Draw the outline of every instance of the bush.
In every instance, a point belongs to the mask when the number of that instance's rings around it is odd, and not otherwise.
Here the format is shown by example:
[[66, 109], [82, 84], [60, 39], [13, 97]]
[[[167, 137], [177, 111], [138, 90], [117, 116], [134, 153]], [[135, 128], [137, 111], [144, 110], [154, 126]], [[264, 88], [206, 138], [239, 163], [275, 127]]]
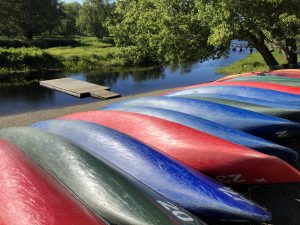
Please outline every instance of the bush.
[[44, 49], [53, 47], [64, 46], [68, 46], [75, 47], [80, 45], [80, 44], [76, 39], [70, 38], [36, 38], [32, 40], [26, 40], [14, 38], [8, 39], [10, 38], [2, 38], [4, 37], [0, 38], [0, 48], [15, 48], [30, 47], [34, 47]]
[[149, 57], [147, 53], [138, 47], [134, 46], [129, 46], [131, 47], [125, 47], [121, 48], [121, 51], [118, 56], [122, 59], [123, 59], [123, 64], [126, 65], [157, 65], [158, 63], [159, 62], [154, 60], [150, 57]]
[[103, 37], [102, 40], [103, 43], [111, 44], [114, 45], [115, 43], [113, 38], [111, 37]]
[[0, 48], [0, 67], [5, 68], [13, 68], [16, 70], [24, 70], [27, 72], [38, 70], [47, 70], [47, 68], [57, 68], [61, 66], [61, 65], [58, 60], [43, 50], [36, 48], [17, 48], [19, 49], [11, 48], [8, 49]]

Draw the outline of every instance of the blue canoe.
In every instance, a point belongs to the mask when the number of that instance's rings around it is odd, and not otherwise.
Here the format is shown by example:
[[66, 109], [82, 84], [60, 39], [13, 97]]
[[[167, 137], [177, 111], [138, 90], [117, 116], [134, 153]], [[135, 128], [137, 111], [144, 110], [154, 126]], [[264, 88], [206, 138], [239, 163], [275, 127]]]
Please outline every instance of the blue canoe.
[[218, 86], [204, 86], [173, 92], [164, 96], [171, 96], [191, 94], [195, 95], [196, 94], [213, 94], [234, 95], [244, 97], [251, 98], [279, 103], [286, 105], [290, 105], [300, 107], [300, 95], [277, 91], [258, 88], [243, 86]]
[[284, 160], [290, 163], [295, 163], [298, 157], [298, 155], [295, 151], [285, 147], [260, 138], [238, 130], [207, 120], [191, 115], [170, 110], [158, 108], [135, 106], [128, 106], [118, 107], [113, 105], [105, 108], [105, 109], [110, 110], [116, 110], [121, 111], [132, 112], [155, 117], [178, 123], [195, 129], [221, 138], [229, 141], [258, 151], [267, 154], [275, 156]]
[[236, 95], [231, 95], [219, 93], [197, 93], [197, 94], [177, 95], [175, 96], [181, 97], [185, 97], [189, 98], [193, 96], [206, 97], [210, 98], [214, 98], [225, 99], [234, 101], [247, 103], [256, 105], [274, 108], [276, 108], [291, 109], [300, 110], [300, 106], [297, 106], [289, 104], [285, 104], [278, 102], [264, 100], [246, 97], [244, 97]]
[[233, 221], [239, 220], [246, 221], [266, 221], [271, 218], [268, 212], [245, 199], [235, 192], [223, 186], [202, 174], [190, 169], [174, 160], [167, 157], [161, 153], [128, 136], [113, 130], [96, 124], [80, 121], [73, 121], [53, 120], [37, 123], [32, 126], [36, 128], [60, 135], [83, 147], [97, 158], [103, 159], [117, 166], [130, 175], [164, 196], [194, 213], [209, 221], [218, 221], [222, 220]]
[[300, 135], [300, 124], [281, 118], [270, 116], [239, 108], [211, 102], [200, 100], [191, 99], [176, 97], [145, 97], [124, 101], [111, 105], [115, 107], [128, 106], [144, 106], [172, 110], [196, 116], [208, 120], [236, 129], [267, 139], [275, 140], [279, 138], [286, 138], [298, 136]]

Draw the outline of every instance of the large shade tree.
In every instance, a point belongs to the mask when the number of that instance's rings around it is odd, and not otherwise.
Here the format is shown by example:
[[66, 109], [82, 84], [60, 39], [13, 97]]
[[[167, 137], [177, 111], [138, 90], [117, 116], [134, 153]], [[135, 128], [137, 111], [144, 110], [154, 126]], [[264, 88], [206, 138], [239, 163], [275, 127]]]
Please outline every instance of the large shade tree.
[[77, 26], [76, 22], [79, 15], [79, 13], [81, 6], [79, 3], [75, 2], [70, 2], [72, 3], [63, 3], [62, 6], [62, 14], [59, 25], [57, 27], [55, 30], [55, 33], [66, 36], [71, 35], [76, 35], [80, 34], [80, 32]]
[[117, 45], [132, 58], [134, 63], [161, 63], [182, 64], [196, 60], [205, 59], [213, 55], [219, 49], [207, 44], [207, 40], [209, 33], [209, 27], [199, 18], [197, 5], [195, 0], [118, 0], [116, 3], [116, 10], [117, 18], [109, 28], [110, 32], [114, 37]]
[[61, 3], [57, 0], [0, 0], [0, 26], [6, 28], [3, 30], [7, 30], [30, 39], [35, 35], [43, 34], [43, 32], [50, 31], [58, 24], [60, 18], [61, 12]]
[[109, 0], [85, 0], [79, 12], [79, 17], [77, 21], [77, 24], [81, 31], [83, 33], [101, 38], [109, 34], [108, 33], [108, 32], [106, 24], [107, 21], [110, 16], [113, 9], [113, 4], [112, 2], [111, 4]]
[[246, 40], [260, 52], [266, 62], [270, 66], [279, 64], [273, 56], [268, 46], [268, 43], [274, 43], [278, 45], [285, 54], [288, 63], [293, 64], [297, 63], [297, 56], [295, 53], [296, 47], [296, 36], [299, 35], [300, 29], [300, 7], [299, 0], [211, 0], [209, 1], [203, 0], [198, 2], [199, 12], [200, 12], [199, 16], [210, 26], [211, 34], [209, 37], [208, 42], [216, 46], [226, 45], [233, 39], [239, 39]]

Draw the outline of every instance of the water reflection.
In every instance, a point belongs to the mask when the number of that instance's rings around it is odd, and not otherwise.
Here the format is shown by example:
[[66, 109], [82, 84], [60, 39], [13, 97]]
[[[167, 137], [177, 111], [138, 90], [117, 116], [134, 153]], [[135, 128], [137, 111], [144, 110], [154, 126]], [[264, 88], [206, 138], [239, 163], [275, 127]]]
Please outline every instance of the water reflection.
[[243, 58], [250, 53], [244, 52], [231, 52], [228, 58], [214, 60], [210, 60], [200, 63], [196, 63], [179, 68], [160, 67], [150, 68], [121, 69], [112, 71], [105, 71], [85, 73], [55, 73], [7, 76], [0, 78], [0, 115], [13, 114], [29, 111], [60, 107], [99, 101], [98, 99], [88, 98], [81, 99], [55, 91], [40, 87], [38, 81], [66, 77], [70, 77], [110, 87], [112, 91], [125, 95], [135, 94], [149, 91], [183, 86], [212, 81], [223, 76], [215, 73], [216, 68], [230, 64], [235, 61]]

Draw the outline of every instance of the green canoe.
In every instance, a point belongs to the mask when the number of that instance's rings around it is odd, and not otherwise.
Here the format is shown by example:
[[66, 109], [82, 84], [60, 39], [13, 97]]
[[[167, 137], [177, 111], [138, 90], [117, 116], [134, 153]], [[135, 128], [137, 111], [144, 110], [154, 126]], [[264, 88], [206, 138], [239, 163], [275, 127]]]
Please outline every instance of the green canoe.
[[177, 96], [180, 97], [189, 98], [203, 100], [222, 104], [236, 107], [256, 112], [261, 113], [268, 115], [279, 117], [293, 121], [298, 122], [300, 122], [300, 110], [295, 109], [279, 108], [275, 108], [264, 106], [257, 105], [243, 102], [225, 99], [216, 98], [212, 97], [203, 97], [195, 95], [185, 95], [181, 96]]
[[225, 82], [236, 81], [245, 81], [262, 82], [271, 83], [284, 85], [296, 87], [300, 87], [300, 79], [296, 78], [283, 77], [277, 76], [270, 76], [266, 75], [268, 76], [246, 76], [236, 77], [230, 80], [229, 80]]
[[47, 171], [77, 197], [96, 213], [104, 218], [111, 224], [129, 225], [169, 225], [173, 224], [184, 225], [201, 225], [205, 224], [200, 220], [184, 210], [170, 202], [158, 194], [118, 169], [104, 161], [100, 161], [79, 147], [66, 140], [59, 136], [51, 134], [32, 128], [9, 128], [0, 130], [0, 137], [12, 142], [38, 163], [43, 168]]

